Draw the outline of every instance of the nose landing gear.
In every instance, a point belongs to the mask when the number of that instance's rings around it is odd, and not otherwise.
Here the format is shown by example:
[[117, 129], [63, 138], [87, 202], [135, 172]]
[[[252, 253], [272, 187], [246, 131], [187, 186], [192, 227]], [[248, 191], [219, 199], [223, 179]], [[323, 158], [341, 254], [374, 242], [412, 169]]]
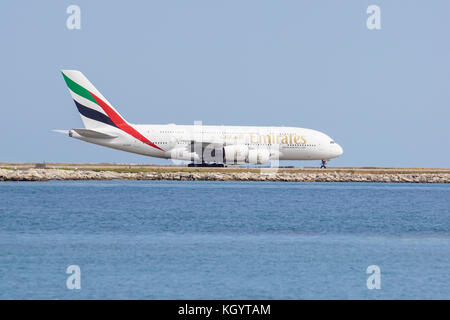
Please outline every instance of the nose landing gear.
[[322, 160], [322, 162], [320, 168], [323, 169], [321, 168], [326, 169], [327, 160], [326, 162], [326, 160]]

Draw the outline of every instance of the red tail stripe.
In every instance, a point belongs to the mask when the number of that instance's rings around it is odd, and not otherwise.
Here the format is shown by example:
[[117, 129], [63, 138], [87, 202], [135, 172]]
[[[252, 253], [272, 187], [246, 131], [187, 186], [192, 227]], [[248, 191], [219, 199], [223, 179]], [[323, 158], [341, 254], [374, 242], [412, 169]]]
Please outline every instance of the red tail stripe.
[[135, 129], [131, 126], [119, 115], [107, 104], [93, 93], [89, 91], [89, 92], [95, 100], [99, 106], [103, 109], [108, 116], [114, 123], [120, 129], [142, 142], [159, 150], [165, 151], [159, 147], [145, 137]]

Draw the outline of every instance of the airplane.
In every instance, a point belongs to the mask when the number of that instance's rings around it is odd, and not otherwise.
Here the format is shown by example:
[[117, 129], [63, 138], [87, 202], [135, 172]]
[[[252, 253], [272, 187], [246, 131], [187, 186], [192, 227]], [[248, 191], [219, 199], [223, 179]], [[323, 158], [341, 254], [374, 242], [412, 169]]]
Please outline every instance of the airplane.
[[256, 165], [267, 164], [272, 161], [287, 160], [322, 160], [321, 168], [326, 168], [327, 161], [342, 155], [343, 151], [342, 147], [327, 135], [316, 130], [293, 127], [217, 126], [203, 125], [199, 122], [192, 125], [178, 125], [174, 124], [158, 125], [133, 124], [125, 120], [117, 111], [81, 72], [76, 70], [61, 70], [64, 79], [81, 117], [84, 127], [68, 130], [55, 130], [76, 139], [107, 147], [147, 156], [168, 159], [191, 161], [190, 166], [219, 166], [248, 163]]

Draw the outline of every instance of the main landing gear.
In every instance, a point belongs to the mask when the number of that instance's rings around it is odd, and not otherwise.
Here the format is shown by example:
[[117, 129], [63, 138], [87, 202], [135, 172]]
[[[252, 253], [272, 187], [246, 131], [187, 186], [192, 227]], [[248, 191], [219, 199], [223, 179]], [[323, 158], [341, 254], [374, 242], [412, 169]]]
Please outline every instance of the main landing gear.
[[327, 160], [326, 162], [326, 160], [322, 160], [320, 168], [323, 169], [321, 168], [326, 169]]
[[220, 163], [208, 163], [202, 162], [204, 163], [190, 163], [189, 162], [188, 167], [225, 167], [224, 164]]

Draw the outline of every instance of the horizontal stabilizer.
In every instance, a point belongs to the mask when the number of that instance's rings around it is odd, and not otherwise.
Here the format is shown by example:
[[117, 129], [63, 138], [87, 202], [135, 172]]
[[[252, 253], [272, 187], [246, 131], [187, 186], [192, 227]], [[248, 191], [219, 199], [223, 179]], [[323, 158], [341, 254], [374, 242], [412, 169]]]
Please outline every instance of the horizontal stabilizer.
[[87, 129], [74, 129], [70, 130], [69, 134], [70, 136], [70, 132], [75, 132], [80, 135], [84, 137], [90, 138], [105, 139], [112, 139], [118, 137], [118, 135], [113, 135], [115, 134], [101, 132], [97, 130]]
[[57, 129], [53, 129], [52, 131], [60, 133], [65, 134], [67, 135], [69, 132], [69, 130], [63, 130]]

